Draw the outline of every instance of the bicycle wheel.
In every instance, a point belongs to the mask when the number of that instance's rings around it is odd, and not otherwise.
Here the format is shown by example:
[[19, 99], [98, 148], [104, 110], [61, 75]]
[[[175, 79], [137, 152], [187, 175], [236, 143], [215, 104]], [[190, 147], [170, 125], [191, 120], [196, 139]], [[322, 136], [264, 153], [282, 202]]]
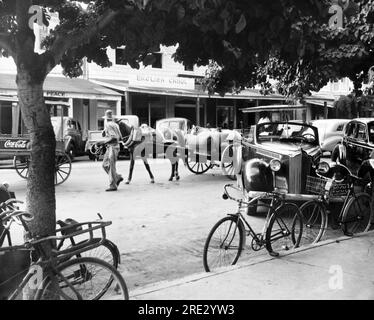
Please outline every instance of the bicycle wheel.
[[111, 300], [127, 300], [129, 299], [127, 286], [121, 274], [110, 264], [102, 260], [91, 257], [74, 258], [57, 266], [56, 270], [53, 270], [53, 276], [49, 276], [44, 279], [42, 289], [38, 290], [36, 297], [37, 300], [44, 300], [48, 299], [59, 300], [96, 300], [100, 299]]
[[368, 194], [364, 193], [359, 193], [354, 196], [350, 198], [343, 212], [342, 217], [342, 226], [343, 232], [347, 235], [352, 235], [356, 233], [367, 232], [370, 227], [372, 219], [372, 211], [371, 198]]
[[290, 203], [286, 203], [275, 210], [275, 212], [271, 215], [267, 229], [265, 238], [266, 240], [266, 247], [269, 253], [273, 256], [278, 256], [280, 250], [287, 250], [298, 247], [300, 243], [302, 235], [303, 229], [303, 221], [302, 216], [299, 209], [295, 204]]
[[[90, 250], [81, 253], [72, 257], [92, 257], [100, 259], [105, 261], [112, 265], [117, 269], [120, 262], [120, 255], [117, 247], [114, 243], [107, 239], [104, 239], [103, 243], [99, 246]], [[100, 238], [95, 238], [90, 240], [90, 244], [95, 243], [103, 240]], [[81, 245], [89, 240], [85, 240], [75, 244], [76, 246]], [[71, 244], [67, 248], [73, 247]]]
[[304, 245], [313, 244], [319, 241], [322, 237], [326, 228], [327, 224], [327, 216], [326, 211], [322, 204], [317, 201], [312, 200], [304, 203], [300, 208], [301, 213], [303, 218], [303, 230], [300, 245]]
[[235, 265], [238, 260], [242, 250], [245, 233], [244, 226], [237, 216], [227, 216], [217, 222], [210, 232], [205, 243], [203, 255], [203, 263], [205, 271], [209, 273], [212, 269], [231, 265]]

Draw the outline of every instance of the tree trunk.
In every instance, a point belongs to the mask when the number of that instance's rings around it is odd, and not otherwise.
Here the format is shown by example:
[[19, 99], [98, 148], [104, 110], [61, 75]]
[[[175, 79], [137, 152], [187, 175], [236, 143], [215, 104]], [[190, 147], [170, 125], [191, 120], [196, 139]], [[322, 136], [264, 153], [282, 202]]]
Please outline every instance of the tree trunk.
[[55, 165], [55, 150], [56, 144], [55, 137], [49, 113], [45, 104], [43, 94], [43, 83], [36, 82], [25, 70], [18, 70], [17, 78], [18, 96], [24, 123], [30, 134], [31, 154], [31, 158], [27, 183], [27, 192], [26, 196], [27, 210], [34, 215], [34, 219], [30, 224], [30, 228], [33, 235], [43, 236], [55, 234], [55, 222], [56, 224], [55, 209], [56, 205], [55, 200], [54, 171]]
[[[56, 222], [55, 209], [56, 208], [54, 178], [55, 166], [55, 150], [56, 144], [55, 137], [49, 113], [45, 104], [43, 94], [43, 82], [34, 79], [27, 71], [18, 69], [17, 77], [18, 97], [24, 123], [30, 135], [30, 141], [31, 159], [29, 167], [29, 174], [27, 182], [27, 191], [26, 196], [27, 210], [34, 215], [34, 219], [28, 225], [33, 236], [45, 236], [54, 235]], [[35, 292], [35, 288], [27, 287], [23, 293], [23, 298], [27, 300], [33, 299]], [[45, 243], [42, 248], [46, 255], [50, 254], [53, 243]], [[33, 260], [39, 257], [33, 256]]]

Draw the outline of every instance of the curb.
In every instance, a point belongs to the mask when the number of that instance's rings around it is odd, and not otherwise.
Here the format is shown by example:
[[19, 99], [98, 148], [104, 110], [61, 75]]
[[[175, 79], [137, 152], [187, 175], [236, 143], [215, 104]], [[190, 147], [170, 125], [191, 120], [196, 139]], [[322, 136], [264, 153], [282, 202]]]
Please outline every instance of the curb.
[[167, 280], [158, 282], [144, 286], [140, 288], [133, 289], [130, 293], [130, 299], [138, 297], [146, 294], [155, 292], [163, 290], [168, 288], [175, 287], [188, 283], [195, 282], [199, 280], [208, 278], [233, 271], [255, 265], [273, 260], [275, 260], [302, 252], [333, 244], [337, 244], [344, 241], [353, 240], [357, 238], [369, 236], [374, 236], [374, 230], [368, 232], [355, 235], [352, 237], [344, 236], [337, 238], [333, 239], [329, 239], [307, 246], [294, 249], [292, 251], [282, 254], [278, 257], [272, 257], [268, 255], [264, 255], [255, 257], [249, 261], [238, 264], [234, 266], [223, 267], [213, 272], [208, 273], [206, 272], [196, 273], [188, 276], [173, 280]]

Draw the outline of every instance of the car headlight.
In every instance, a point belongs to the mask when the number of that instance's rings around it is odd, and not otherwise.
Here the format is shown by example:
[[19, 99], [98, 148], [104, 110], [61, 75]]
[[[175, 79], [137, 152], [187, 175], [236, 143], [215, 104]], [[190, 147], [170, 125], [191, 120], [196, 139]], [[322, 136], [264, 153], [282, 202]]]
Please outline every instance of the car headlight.
[[317, 170], [319, 173], [326, 174], [330, 169], [330, 167], [328, 163], [326, 162], [320, 162], [318, 165]]
[[270, 167], [272, 171], [276, 172], [280, 170], [281, 168], [281, 163], [280, 161], [276, 159], [272, 159], [270, 162]]

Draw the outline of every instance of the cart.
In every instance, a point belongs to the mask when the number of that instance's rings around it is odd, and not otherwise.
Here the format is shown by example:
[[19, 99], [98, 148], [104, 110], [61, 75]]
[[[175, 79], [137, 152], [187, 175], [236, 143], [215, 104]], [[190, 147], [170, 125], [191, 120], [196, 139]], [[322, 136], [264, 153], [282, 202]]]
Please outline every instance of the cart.
[[[29, 173], [29, 168], [31, 156], [30, 143], [30, 138], [29, 134], [20, 132], [20, 134], [0, 134], [0, 154], [1, 158], [6, 158], [13, 159], [13, 166], [19, 176], [27, 180]], [[65, 152], [65, 143], [63, 135], [63, 130], [60, 130], [58, 135], [56, 135], [55, 173], [55, 177], [54, 181], [56, 186], [66, 181], [70, 174], [72, 165], [70, 157]], [[63, 126], [63, 118], [61, 115], [61, 129]], [[13, 132], [19, 132], [17, 127]], [[22, 127], [20, 131], [22, 131]]]
[[234, 160], [241, 148], [240, 142], [242, 137], [241, 133], [237, 130], [225, 130], [199, 127], [193, 126], [191, 122], [185, 118], [166, 118], [156, 121], [156, 130], [167, 140], [173, 136], [173, 132], [182, 136], [177, 147], [179, 150], [179, 154], [183, 153], [184, 157], [184, 161], [188, 169], [195, 174], [202, 174], [215, 167], [220, 167], [224, 175], [233, 180], [236, 180], [236, 170], [234, 164]]
[[192, 132], [186, 135], [186, 151], [187, 149], [186, 162], [187, 168], [192, 172], [196, 174], [202, 174], [215, 167], [221, 167], [222, 172], [230, 179], [234, 180], [236, 179], [234, 162], [235, 155], [240, 147], [241, 135], [238, 131], [232, 130], [222, 130], [216, 129], [198, 128], [196, 132]]

